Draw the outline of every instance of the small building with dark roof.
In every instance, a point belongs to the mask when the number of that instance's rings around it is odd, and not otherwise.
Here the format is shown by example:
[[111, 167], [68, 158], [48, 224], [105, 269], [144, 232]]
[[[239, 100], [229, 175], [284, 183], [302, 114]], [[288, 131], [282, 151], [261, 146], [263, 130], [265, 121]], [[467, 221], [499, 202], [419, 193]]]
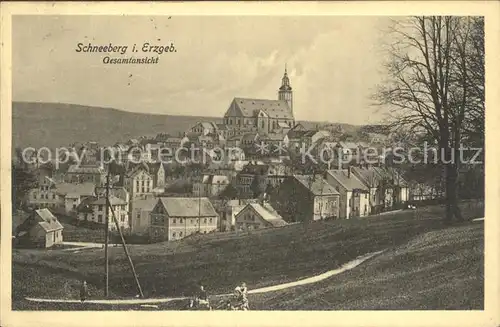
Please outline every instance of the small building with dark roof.
[[267, 228], [280, 227], [287, 225], [286, 221], [280, 216], [278, 212], [268, 203], [263, 202], [261, 203], [249, 203], [245, 206], [236, 214], [235, 219], [235, 228], [238, 230], [251, 230]]
[[327, 180], [340, 194], [340, 203], [339, 214], [340, 218], [347, 218], [364, 216], [369, 215], [371, 211], [369, 195], [369, 188], [350, 171], [351, 168], [346, 170], [329, 170], [327, 173]]
[[284, 180], [272, 193], [270, 202], [273, 206], [287, 222], [304, 222], [323, 219], [337, 219], [339, 216], [339, 192], [333, 187], [320, 175], [295, 175], [291, 176], [287, 176]]
[[30, 246], [44, 248], [49, 248], [56, 244], [63, 242], [63, 234], [62, 234], [64, 227], [52, 213], [47, 209], [45, 208], [33, 211], [31, 215], [24, 220], [16, 229], [15, 236], [19, 244], [26, 246]]
[[150, 239], [154, 241], [165, 241], [178, 240], [190, 235], [198, 233], [209, 233], [217, 230], [219, 217], [212, 204], [208, 198], [196, 197], [191, 198], [175, 197], [160, 197], [150, 214], [151, 222], [149, 232]]

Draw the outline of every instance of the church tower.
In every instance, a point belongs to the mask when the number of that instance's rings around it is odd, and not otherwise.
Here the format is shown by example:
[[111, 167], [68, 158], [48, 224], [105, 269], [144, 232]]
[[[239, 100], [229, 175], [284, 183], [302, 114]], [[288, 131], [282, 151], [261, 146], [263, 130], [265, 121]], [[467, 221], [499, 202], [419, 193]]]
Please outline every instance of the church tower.
[[285, 71], [282, 80], [282, 84], [278, 92], [278, 100], [286, 100], [293, 114], [293, 103], [292, 86], [291, 88], [289, 77], [288, 79], [286, 64], [285, 65]]

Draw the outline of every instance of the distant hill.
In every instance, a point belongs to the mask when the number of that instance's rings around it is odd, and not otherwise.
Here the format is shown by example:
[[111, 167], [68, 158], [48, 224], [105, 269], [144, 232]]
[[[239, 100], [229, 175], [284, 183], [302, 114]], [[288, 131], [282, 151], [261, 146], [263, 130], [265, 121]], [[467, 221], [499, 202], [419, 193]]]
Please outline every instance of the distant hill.
[[13, 126], [12, 137], [13, 147], [23, 147], [32, 146], [38, 148], [44, 146], [51, 148], [67, 146], [75, 142], [95, 141], [103, 145], [112, 145], [119, 141], [126, 141], [131, 138], [136, 138], [142, 136], [154, 136], [159, 133], [168, 133], [175, 136], [184, 132], [199, 121], [207, 120], [220, 123], [221, 119], [212, 117], [182, 116], [135, 113], [110, 108], [92, 107], [72, 104], [48, 103], [12, 102], [12, 116]]
[[[13, 102], [12, 109], [13, 130], [12, 135], [13, 148], [31, 146], [36, 148], [45, 147], [52, 148], [67, 146], [75, 142], [95, 141], [102, 145], [112, 145], [119, 141], [124, 141], [142, 136], [154, 136], [159, 133], [167, 133], [174, 136], [184, 132], [200, 121], [209, 121], [222, 122], [222, 117], [183, 116], [142, 113], [135, 113], [111, 108], [95, 107], [71, 104], [26, 102]], [[307, 128], [325, 127], [329, 125], [340, 125], [345, 132], [351, 132], [357, 130], [359, 126], [344, 124], [334, 124], [327, 122], [321, 122], [299, 121]]]

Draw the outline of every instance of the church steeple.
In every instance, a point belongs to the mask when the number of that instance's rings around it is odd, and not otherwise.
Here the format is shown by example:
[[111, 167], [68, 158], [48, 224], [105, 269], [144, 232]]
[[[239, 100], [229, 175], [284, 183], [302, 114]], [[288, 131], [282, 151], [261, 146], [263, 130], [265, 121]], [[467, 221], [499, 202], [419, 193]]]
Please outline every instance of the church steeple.
[[284, 74], [282, 78], [282, 84], [278, 92], [278, 99], [287, 101], [288, 104], [293, 114], [293, 102], [292, 87], [291, 87], [289, 78], [287, 72], [287, 67], [285, 63], [285, 69]]

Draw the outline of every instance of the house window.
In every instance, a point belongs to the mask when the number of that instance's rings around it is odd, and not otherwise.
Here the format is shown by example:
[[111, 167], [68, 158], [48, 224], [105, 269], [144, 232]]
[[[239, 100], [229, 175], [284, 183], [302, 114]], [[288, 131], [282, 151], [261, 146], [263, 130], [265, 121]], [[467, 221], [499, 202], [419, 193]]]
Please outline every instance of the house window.
[[179, 223], [182, 224], [183, 224], [183, 219], [179, 219]]
[[121, 216], [121, 221], [124, 222], [125, 220], [125, 216], [123, 213]]
[[212, 223], [212, 218], [211, 219], [210, 217], [209, 222]]
[[207, 221], [207, 219], [205, 217], [203, 222], [206, 223]]
[[98, 222], [101, 223], [103, 222], [103, 217], [100, 213], [98, 216]]
[[99, 205], [98, 211], [99, 209], [99, 211], [103, 211], [103, 205]]
[[140, 219], [141, 215], [141, 214], [142, 213], [138, 212], [136, 217], [138, 218], [136, 219]]
[[171, 223], [176, 224], [176, 219], [173, 219], [173, 222]]
[[183, 236], [183, 232], [179, 232], [179, 236], [182, 237]]
[[174, 238], [176, 237], [176, 233], [174, 231], [172, 234], [173, 239]]
[[192, 218], [191, 220], [191, 224], [194, 224], [194, 220]]

